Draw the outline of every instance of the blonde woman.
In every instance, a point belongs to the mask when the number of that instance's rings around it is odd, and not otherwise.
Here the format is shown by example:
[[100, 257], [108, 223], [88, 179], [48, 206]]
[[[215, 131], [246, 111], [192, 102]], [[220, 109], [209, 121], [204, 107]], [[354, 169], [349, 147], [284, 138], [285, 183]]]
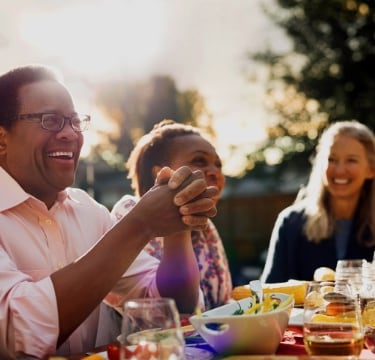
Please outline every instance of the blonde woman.
[[289, 279], [312, 280], [314, 271], [319, 267], [324, 266], [335, 269], [338, 260], [343, 259], [363, 258], [372, 261], [375, 248], [375, 195], [374, 191], [375, 159], [375, 140], [374, 135], [368, 127], [356, 121], [342, 121], [331, 124], [323, 133], [318, 144], [315, 158], [307, 186], [299, 193], [294, 204], [284, 210], [279, 214], [273, 230], [264, 270], [261, 277], [262, 282], [281, 282]]

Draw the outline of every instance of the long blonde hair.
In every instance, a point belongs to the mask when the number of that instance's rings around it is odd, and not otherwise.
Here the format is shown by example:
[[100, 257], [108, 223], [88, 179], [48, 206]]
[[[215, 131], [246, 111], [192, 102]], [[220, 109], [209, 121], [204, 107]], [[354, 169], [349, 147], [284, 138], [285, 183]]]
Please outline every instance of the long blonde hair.
[[[332, 124], [323, 132], [316, 149], [316, 153], [308, 183], [305, 188], [301, 190], [296, 199], [295, 204], [299, 204], [304, 207], [306, 216], [306, 222], [304, 228], [305, 234], [309, 240], [317, 243], [324, 239], [333, 235], [335, 220], [329, 206], [329, 193], [323, 181], [323, 177], [330, 150], [336, 136], [341, 135], [349, 136], [362, 144], [365, 150], [370, 167], [375, 168], [375, 138], [373, 132], [365, 125], [353, 120], [354, 121], [340, 121]], [[367, 179], [363, 185], [357, 206], [355, 215], [356, 223], [356, 241], [362, 245], [371, 246], [375, 244], [375, 179]]]

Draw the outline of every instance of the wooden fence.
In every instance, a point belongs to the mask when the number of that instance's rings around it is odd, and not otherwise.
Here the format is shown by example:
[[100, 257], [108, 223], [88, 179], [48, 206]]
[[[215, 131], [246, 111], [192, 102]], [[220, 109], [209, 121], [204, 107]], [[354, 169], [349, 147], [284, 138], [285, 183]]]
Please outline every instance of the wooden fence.
[[254, 194], [221, 199], [218, 205], [218, 214], [213, 220], [223, 240], [228, 257], [233, 277], [235, 283], [242, 281], [240, 273], [244, 267], [254, 267], [263, 268], [263, 256], [268, 249], [269, 241], [273, 226], [279, 212], [294, 201], [296, 194], [291, 192], [290, 194], [264, 194], [258, 195]]

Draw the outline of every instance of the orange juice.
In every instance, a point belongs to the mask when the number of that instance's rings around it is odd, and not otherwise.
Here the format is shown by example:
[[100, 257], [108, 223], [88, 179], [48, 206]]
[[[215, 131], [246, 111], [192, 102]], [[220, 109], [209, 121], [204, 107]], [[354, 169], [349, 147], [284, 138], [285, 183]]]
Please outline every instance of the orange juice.
[[358, 356], [363, 348], [364, 342], [363, 335], [358, 330], [358, 328], [349, 324], [332, 325], [328, 327], [320, 325], [311, 325], [310, 328], [305, 326], [305, 332], [304, 339], [305, 347], [309, 355], [334, 355], [339, 356], [343, 355], [350, 356]]

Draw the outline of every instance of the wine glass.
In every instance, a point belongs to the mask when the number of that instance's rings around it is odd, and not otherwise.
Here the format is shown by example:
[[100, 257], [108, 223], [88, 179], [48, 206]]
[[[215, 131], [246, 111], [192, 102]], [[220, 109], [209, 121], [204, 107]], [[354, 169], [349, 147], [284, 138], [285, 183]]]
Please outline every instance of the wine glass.
[[184, 339], [180, 324], [179, 314], [174, 300], [169, 298], [148, 298], [146, 299], [136, 299], [125, 302], [123, 309], [122, 331], [120, 336], [121, 350], [121, 359], [144, 360], [153, 360], [157, 359], [166, 360], [185, 360], [184, 349]]
[[304, 304], [303, 323], [304, 344], [309, 355], [317, 356], [326, 355], [358, 357], [363, 348], [364, 340], [363, 329], [361, 323], [361, 318], [360, 307], [358, 297], [347, 282], [322, 281], [324, 282], [311, 282], [308, 286]]

